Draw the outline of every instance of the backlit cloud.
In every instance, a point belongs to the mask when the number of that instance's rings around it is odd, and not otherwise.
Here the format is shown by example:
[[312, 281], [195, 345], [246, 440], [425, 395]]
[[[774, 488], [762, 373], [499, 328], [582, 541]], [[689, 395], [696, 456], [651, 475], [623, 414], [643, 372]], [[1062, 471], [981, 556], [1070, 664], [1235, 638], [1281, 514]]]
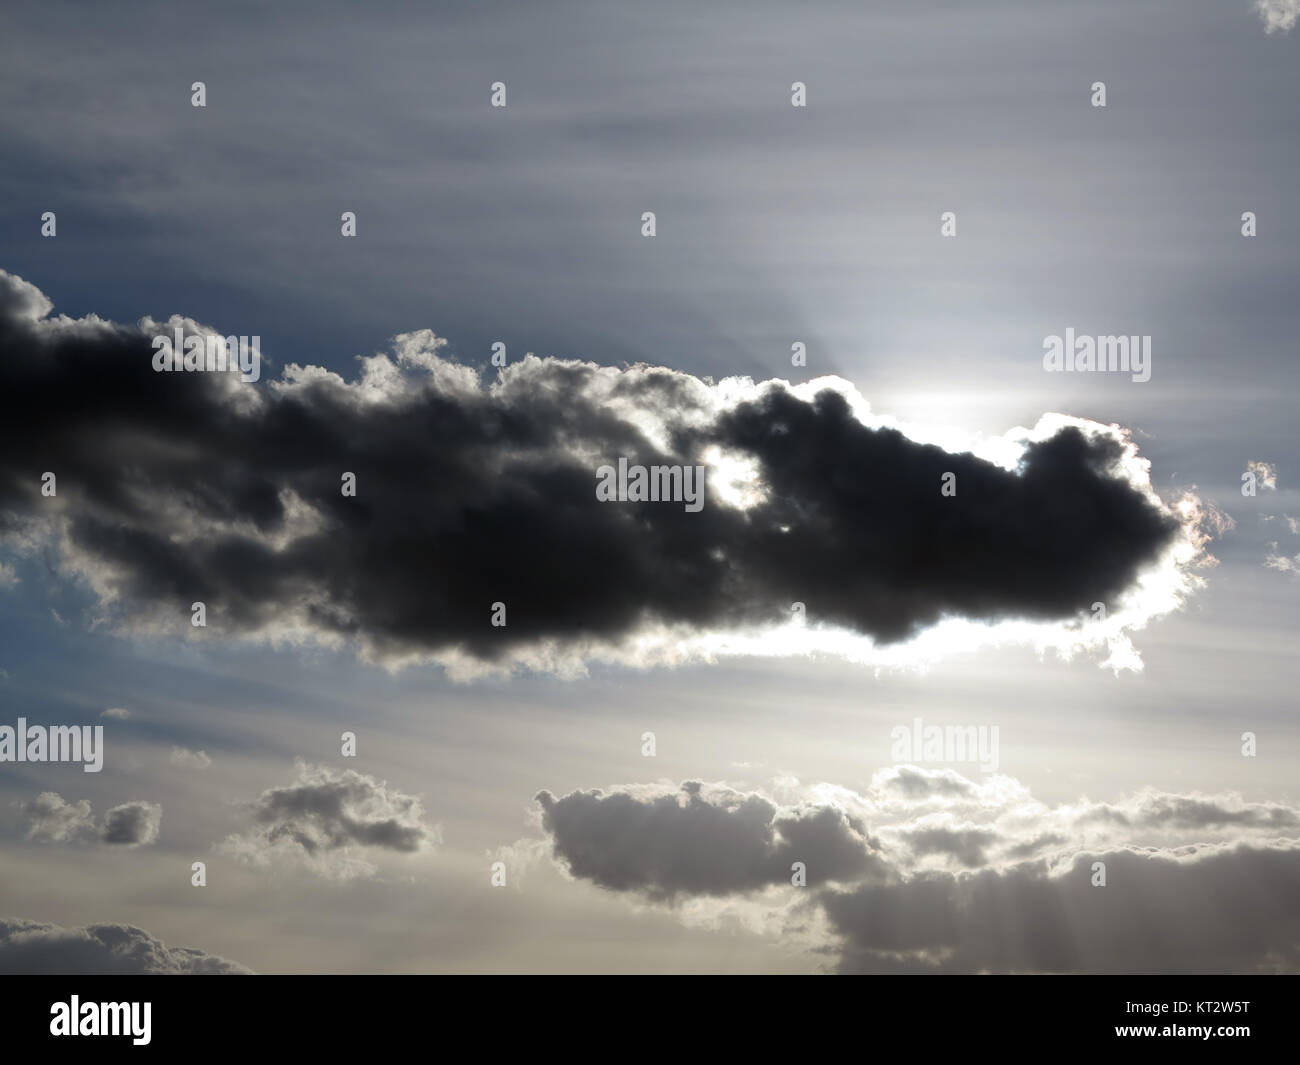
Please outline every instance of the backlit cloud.
[[[1137, 665], [1128, 633], [1184, 601], [1203, 545], [1197, 500], [1160, 500], [1129, 437], [1119, 428], [1056, 415], [997, 439], [934, 443], [874, 414], [849, 383], [828, 377], [799, 386], [732, 378], [718, 384], [670, 369], [524, 357], [489, 381], [444, 357], [445, 342], [426, 330], [395, 337], [391, 353], [364, 358], [353, 381], [316, 366], [289, 365], [277, 379], [247, 385], [228, 372], [154, 372], [151, 337], [211, 332], [188, 318], [123, 326], [95, 318], [52, 317], [50, 301], [27, 281], [0, 273], [0, 502], [9, 543], [20, 550], [55, 542], [65, 571], [82, 576], [98, 595], [97, 622], [128, 631], [211, 639], [351, 641], [365, 657], [391, 665], [438, 660], [459, 676], [520, 666], [579, 673], [593, 659], [645, 664], [725, 654], [828, 653], [889, 664], [1008, 639], [1063, 651], [1102, 650], [1115, 668]], [[619, 464], [706, 469], [704, 505], [597, 499], [597, 470]], [[206, 626], [191, 626], [193, 603], [204, 603]], [[56, 475], [57, 493], [43, 492], [42, 470]]]

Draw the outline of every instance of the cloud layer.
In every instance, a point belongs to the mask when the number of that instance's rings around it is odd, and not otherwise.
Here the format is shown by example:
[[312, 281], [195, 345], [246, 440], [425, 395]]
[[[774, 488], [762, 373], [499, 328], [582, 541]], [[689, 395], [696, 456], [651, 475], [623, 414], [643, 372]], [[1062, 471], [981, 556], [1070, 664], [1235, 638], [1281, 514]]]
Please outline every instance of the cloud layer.
[[[1300, 960], [1300, 840], [1192, 846], [1172, 850], [1122, 849], [1079, 854], [1058, 867], [1042, 859], [1003, 869], [985, 869], [969, 875], [929, 874], [902, 882], [862, 885], [849, 891], [827, 890], [819, 901], [841, 943], [839, 969], [845, 972], [1087, 972], [1094, 973], [1207, 972], [1297, 972]], [[1096, 862], [1105, 863], [1107, 886], [1093, 886], [1092, 869]]]
[[[821, 927], [810, 947], [838, 952], [841, 972], [979, 972], [1300, 971], [1300, 811], [1280, 803], [1248, 803], [1235, 795], [1178, 795], [1145, 790], [1114, 804], [1087, 801], [1048, 808], [1017, 782], [1001, 775], [974, 782], [953, 771], [902, 766], [880, 771], [863, 793], [825, 785], [799, 789], [793, 801], [691, 781], [675, 793], [657, 785], [537, 796], [555, 857], [575, 878], [650, 901], [681, 906], [713, 899], [718, 912], [787, 913], [792, 924]], [[806, 887], [791, 884], [793, 862], [806, 866]], [[1097, 862], [1105, 864], [1105, 885], [1096, 884]], [[752, 927], [771, 927], [773, 922], [753, 916]]]
[[25, 975], [48, 974], [88, 975], [161, 974], [246, 974], [251, 971], [237, 963], [197, 949], [169, 947], [143, 929], [125, 924], [105, 923], [74, 927], [17, 919], [0, 918], [0, 973]]
[[[1098, 601], [1112, 607], [1185, 538], [1186, 519], [1157, 499], [1127, 438], [1114, 428], [1059, 418], [1051, 433], [992, 442], [997, 459], [920, 442], [875, 418], [846, 382], [712, 382], [654, 367], [613, 368], [530, 356], [505, 368], [491, 384], [439, 354], [445, 343], [427, 330], [395, 337], [392, 354], [365, 358], [353, 382], [319, 367], [290, 365], [277, 380], [243, 385], [230, 373], [154, 373], [152, 336], [209, 332], [188, 318], [121, 326], [95, 318], [52, 317], [50, 300], [22, 279], [0, 272], [0, 529], [19, 548], [56, 540], [64, 567], [86, 578], [98, 594], [102, 621], [126, 630], [275, 639], [353, 640], [365, 655], [390, 663], [434, 659], [465, 671], [506, 664], [578, 669], [592, 655], [645, 661], [650, 643], [678, 646], [721, 632], [771, 629], [790, 620], [793, 603], [804, 603], [810, 624], [888, 647], [948, 619], [1074, 623]], [[595, 471], [622, 458], [633, 464], [707, 466], [706, 503], [697, 514], [675, 502], [600, 502]], [[205, 603], [207, 628], [190, 627], [193, 602]], [[57, 495], [41, 494], [46, 471], [57, 476]], [[490, 623], [496, 602], [506, 604], [506, 625]], [[356, 475], [356, 496], [341, 492], [345, 472]], [[940, 492], [949, 473], [957, 494]]]

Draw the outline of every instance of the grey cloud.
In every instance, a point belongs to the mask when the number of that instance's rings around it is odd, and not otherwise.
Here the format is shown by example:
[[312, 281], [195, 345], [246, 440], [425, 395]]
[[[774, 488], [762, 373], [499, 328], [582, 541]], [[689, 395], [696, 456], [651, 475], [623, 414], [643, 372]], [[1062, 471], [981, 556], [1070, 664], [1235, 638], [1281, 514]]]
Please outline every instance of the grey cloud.
[[1300, 822], [1300, 813], [1288, 806], [1276, 803], [1244, 803], [1238, 800], [1209, 796], [1183, 796], [1144, 791], [1124, 804], [1097, 804], [1081, 816], [1080, 820], [1109, 822], [1135, 828], [1180, 830], [1215, 829], [1232, 826], [1279, 831], [1295, 828]]
[[0, 918], [0, 973], [24, 975], [51, 974], [74, 975], [181, 974], [248, 974], [250, 970], [237, 963], [195, 948], [169, 947], [143, 929], [127, 924], [105, 923], [74, 927], [10, 918]]
[[424, 812], [419, 798], [393, 789], [387, 783], [351, 770], [342, 771], [299, 763], [297, 780], [291, 785], [268, 789], [249, 808], [255, 828], [250, 832], [229, 837], [220, 848], [252, 864], [263, 865], [279, 854], [298, 855], [323, 874], [346, 876], [363, 875], [374, 870], [359, 854], [371, 850], [411, 854], [437, 841], [439, 830], [424, 823]]
[[1057, 833], [1046, 833], [1008, 847], [1006, 851], [1007, 856], [1013, 859], [1018, 859], [1030, 857], [1042, 851], [1054, 848], [1058, 849], [1068, 844], [1067, 836]]
[[43, 792], [36, 799], [19, 803], [18, 807], [26, 822], [28, 838], [62, 843], [83, 842], [96, 838], [101, 842], [112, 845], [141, 846], [155, 842], [158, 836], [163, 808], [159, 804], [135, 800], [108, 809], [100, 825], [96, 825], [91, 804], [88, 800], [67, 801], [56, 792]]
[[[823, 912], [843, 971], [995, 972], [1294, 971], [1300, 962], [1300, 840], [1283, 835], [1297, 825], [1297, 810], [1275, 803], [1246, 803], [1237, 796], [1172, 795], [1148, 790], [1114, 804], [1043, 805], [1009, 777], [970, 782], [947, 770], [898, 767], [878, 772], [866, 793], [811, 787], [805, 803], [783, 807], [764, 796], [691, 781], [676, 795], [641, 787], [537, 796], [554, 853], [575, 876], [614, 891], [637, 892], [654, 901], [741, 895], [789, 880], [789, 861], [807, 860], [809, 903]], [[1092, 862], [1106, 862], [1107, 886], [1092, 886]], [[1143, 839], [1172, 836], [1168, 846], [1144, 846]]]
[[878, 864], [864, 829], [845, 812], [829, 806], [780, 807], [764, 797], [686, 781], [679, 792], [653, 795], [624, 792], [576, 791], [559, 798], [544, 790], [536, 797], [543, 814], [543, 826], [553, 839], [554, 853], [574, 875], [615, 891], [640, 892], [653, 899], [670, 900], [682, 894], [715, 895], [754, 891], [791, 881], [793, 862], [804, 862], [809, 884], [863, 877]]
[[994, 830], [973, 828], [955, 829], [941, 827], [918, 828], [904, 834], [904, 838], [915, 854], [922, 856], [940, 854], [951, 856], [962, 865], [976, 867], [985, 864], [985, 851], [999, 839], [998, 834]]
[[[866, 884], [849, 891], [827, 890], [820, 901], [840, 942], [842, 972], [1068, 972], [1113, 973], [1295, 971], [1300, 965], [1300, 841], [1270, 845], [1201, 846], [1166, 852], [1125, 849], [1077, 855], [1063, 870], [1041, 861], [971, 874], [934, 874], [898, 883]], [[1107, 886], [1093, 887], [1090, 870], [1094, 860], [1106, 863]]]
[[163, 810], [160, 805], [141, 801], [133, 801], [112, 808], [105, 814], [100, 837], [103, 842], [114, 845], [137, 846], [150, 844], [157, 839]]
[[903, 765], [879, 772], [874, 781], [880, 788], [898, 792], [904, 799], [915, 800], [931, 796], [952, 797], [974, 795], [974, 789], [970, 781], [950, 769], [928, 771], [912, 765]]

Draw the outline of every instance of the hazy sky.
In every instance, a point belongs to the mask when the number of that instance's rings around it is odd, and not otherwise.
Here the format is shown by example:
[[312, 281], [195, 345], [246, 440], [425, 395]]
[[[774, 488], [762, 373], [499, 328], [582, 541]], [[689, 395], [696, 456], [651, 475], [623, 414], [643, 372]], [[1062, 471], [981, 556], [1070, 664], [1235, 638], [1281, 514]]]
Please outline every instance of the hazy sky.
[[[0, 970], [248, 968], [258, 972], [1295, 971], [1300, 967], [1299, 495], [1296, 491], [1300, 227], [1290, 201], [1300, 169], [1300, 35], [1295, 2], [898, 3], [264, 5], [6, 3], [0, 27], [0, 724], [103, 725], [105, 766], [0, 762]], [[617, 459], [711, 462], [706, 507], [596, 501], [597, 465]], [[152, 372], [150, 337], [181, 328], [261, 337], [261, 380]], [[1044, 339], [1066, 335], [1151, 337], [1150, 377], [1045, 371]], [[998, 730], [997, 762], [898, 754], [894, 731], [924, 724]], [[757, 494], [739, 503], [721, 494], [728, 470]], [[957, 497], [939, 496], [941, 471], [957, 471]], [[356, 498], [338, 493], [344, 470], [359, 472]], [[192, 600], [208, 602], [208, 626], [190, 625]]]

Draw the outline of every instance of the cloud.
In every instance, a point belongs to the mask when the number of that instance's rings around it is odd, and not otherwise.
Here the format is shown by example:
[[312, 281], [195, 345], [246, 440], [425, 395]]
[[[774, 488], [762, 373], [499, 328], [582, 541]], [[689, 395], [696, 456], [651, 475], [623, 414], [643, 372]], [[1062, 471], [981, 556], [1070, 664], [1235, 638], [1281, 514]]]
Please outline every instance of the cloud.
[[1247, 463], [1247, 472], [1254, 474], [1260, 488], [1272, 491], [1277, 491], [1277, 468], [1275, 464], [1262, 461], [1252, 460]]
[[[865, 884], [848, 891], [828, 890], [819, 900], [841, 942], [841, 972], [1079, 972], [1102, 973], [1297, 971], [1300, 967], [1300, 840], [1268, 844], [1198, 845], [1174, 851], [1128, 849], [1079, 854], [1058, 868], [1043, 860], [967, 875], [933, 874], [897, 883]], [[1106, 886], [1092, 886], [1093, 862], [1105, 863]]]
[[937, 854], [949, 856], [963, 866], [974, 867], [982, 866], [987, 862], [986, 849], [997, 840], [997, 834], [988, 829], [978, 828], [922, 827], [907, 832], [902, 836], [915, 855], [924, 856]]
[[1080, 815], [1079, 821], [1094, 820], [1109, 821], [1122, 826], [1146, 829], [1168, 829], [1182, 831], [1194, 831], [1232, 827], [1253, 828], [1279, 832], [1300, 827], [1300, 817], [1295, 809], [1278, 803], [1244, 803], [1237, 797], [1222, 797], [1191, 795], [1174, 795], [1144, 790], [1126, 802], [1118, 805], [1096, 804]]
[[1276, 32], [1287, 33], [1292, 29], [1300, 15], [1300, 0], [1255, 0], [1254, 8], [1264, 23], [1267, 33], [1271, 34]]
[[[809, 948], [838, 953], [842, 971], [978, 972], [1297, 971], [1300, 959], [1300, 810], [1282, 803], [1245, 801], [1239, 794], [1175, 794], [1146, 789], [1109, 804], [1087, 800], [1047, 807], [1013, 778], [995, 775], [973, 782], [950, 770], [900, 766], [878, 771], [862, 792], [829, 785], [793, 786], [798, 801], [780, 803], [759, 792], [736, 792], [724, 785], [688, 782], [675, 794], [656, 786], [538, 796], [554, 856], [572, 875], [599, 887], [689, 909], [690, 920], [748, 908], [743, 924], [802, 936], [817, 928]], [[795, 859], [807, 862], [807, 888], [791, 888], [789, 865]], [[1106, 865], [1106, 886], [1093, 887], [1093, 863]]]
[[193, 948], [171, 948], [144, 930], [128, 924], [106, 923], [75, 927], [11, 918], [0, 918], [0, 973], [23, 975], [50, 974], [73, 975], [180, 974], [247, 974], [252, 971], [237, 963]]
[[1300, 554], [1290, 557], [1280, 553], [1277, 542], [1271, 542], [1263, 564], [1268, 568], [1275, 569], [1283, 573], [1300, 576]]
[[902, 765], [889, 770], [882, 771], [876, 775], [874, 783], [883, 792], [895, 791], [907, 800], [919, 800], [933, 796], [952, 797], [963, 797], [976, 795], [978, 789], [973, 783], [952, 769], [926, 770], [910, 765]]
[[100, 713], [101, 717], [119, 720], [127, 720], [133, 716], [131, 711], [125, 708], [109, 708]]
[[198, 770], [207, 769], [212, 763], [211, 757], [203, 750], [191, 750], [180, 747], [173, 747], [169, 754], [169, 762], [173, 765], [183, 769]]
[[157, 839], [160, 827], [162, 809], [160, 805], [141, 801], [132, 801], [110, 809], [105, 815], [99, 838], [106, 844], [133, 846], [149, 845]]
[[161, 805], [137, 800], [118, 805], [107, 811], [101, 824], [97, 827], [89, 800], [67, 801], [55, 792], [43, 792], [36, 799], [16, 804], [27, 822], [27, 838], [64, 843], [85, 842], [93, 838], [110, 845], [141, 846], [155, 842], [158, 836], [162, 813]]
[[266, 867], [276, 859], [286, 859], [305, 865], [321, 875], [340, 878], [373, 875], [378, 869], [364, 857], [368, 853], [412, 854], [428, 848], [440, 838], [438, 828], [424, 824], [424, 812], [420, 800], [389, 787], [386, 783], [351, 770], [343, 771], [297, 763], [297, 780], [290, 786], [267, 789], [248, 809], [255, 826], [250, 832], [230, 836], [217, 848], [255, 867]]
[[533, 838], [524, 838], [486, 851], [485, 855], [492, 866], [499, 862], [503, 865], [507, 884], [517, 891], [522, 889], [525, 880], [533, 868], [545, 862], [552, 849], [545, 840]]
[[[1189, 500], [1171, 508], [1152, 491], [1146, 465], [1122, 429], [1055, 415], [991, 441], [926, 443], [873, 414], [848, 382], [710, 381], [644, 364], [623, 369], [528, 355], [488, 382], [443, 356], [445, 342], [427, 330], [396, 336], [391, 353], [364, 358], [353, 381], [319, 367], [289, 365], [277, 380], [243, 385], [230, 373], [154, 373], [151, 337], [179, 328], [195, 336], [211, 332], [189, 318], [122, 326], [96, 318], [50, 317], [51, 301], [22, 279], [0, 272], [0, 530], [22, 547], [54, 541], [63, 570], [84, 577], [99, 598], [97, 622], [137, 633], [354, 644], [365, 658], [389, 665], [437, 660], [459, 676], [518, 666], [578, 673], [594, 658], [645, 664], [725, 653], [889, 653], [921, 634], [964, 623], [967, 637], [988, 640], [993, 622], [1017, 626], [1016, 638], [1066, 648], [1109, 646], [1131, 662], [1125, 631], [1177, 606], [1197, 582], [1187, 569], [1200, 551]], [[678, 503], [600, 502], [595, 471], [623, 457], [633, 464], [708, 466], [707, 502], [697, 514]], [[1105, 601], [1113, 624], [1083, 632], [1081, 616]], [[39, 470], [57, 473], [57, 496], [42, 496]], [[805, 603], [808, 625], [787, 632], [795, 602]], [[207, 628], [191, 627], [191, 603], [206, 606]], [[357, 475], [356, 497], [340, 492], [345, 471]], [[490, 624], [495, 602], [506, 603], [506, 626]], [[956, 496], [941, 494], [944, 474], [955, 474]]]
[[653, 899], [674, 899], [678, 894], [715, 895], [758, 890], [792, 881], [792, 863], [804, 862], [813, 877], [829, 879], [857, 878], [869, 872], [874, 862], [865, 830], [846, 813], [831, 806], [780, 807], [760, 795], [687, 781], [675, 792], [661, 793], [588, 791], [557, 798], [544, 790], [536, 798], [543, 811], [543, 826], [554, 842], [554, 853], [574, 875], [613, 890], [641, 892]]
[[69, 803], [56, 792], [43, 792], [36, 799], [17, 804], [27, 823], [27, 838], [64, 843], [77, 839], [94, 830], [94, 821], [91, 805], [87, 799]]

